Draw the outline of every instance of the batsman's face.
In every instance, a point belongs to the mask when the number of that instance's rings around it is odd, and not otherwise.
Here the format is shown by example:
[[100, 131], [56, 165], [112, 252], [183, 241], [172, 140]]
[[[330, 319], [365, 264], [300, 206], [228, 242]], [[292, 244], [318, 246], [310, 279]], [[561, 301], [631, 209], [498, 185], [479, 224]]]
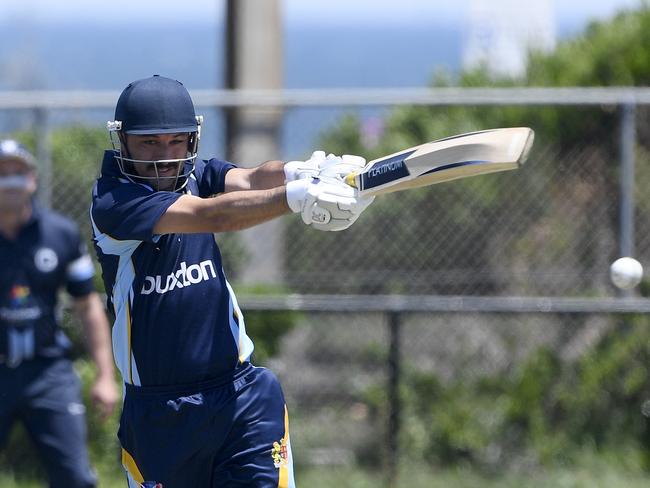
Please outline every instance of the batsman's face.
[[33, 168], [20, 159], [6, 158], [8, 159], [0, 159], [0, 212], [9, 212], [22, 210], [24, 205], [28, 203], [35, 192], [37, 187], [35, 172]]
[[[153, 162], [133, 163], [135, 172], [144, 178], [149, 179], [157, 190], [171, 190], [174, 186], [175, 180], [182, 168], [188, 152], [189, 138], [189, 133], [171, 134], [135, 135], [126, 135], [126, 145], [130, 159]], [[171, 162], [158, 162], [164, 160], [178, 160]]]

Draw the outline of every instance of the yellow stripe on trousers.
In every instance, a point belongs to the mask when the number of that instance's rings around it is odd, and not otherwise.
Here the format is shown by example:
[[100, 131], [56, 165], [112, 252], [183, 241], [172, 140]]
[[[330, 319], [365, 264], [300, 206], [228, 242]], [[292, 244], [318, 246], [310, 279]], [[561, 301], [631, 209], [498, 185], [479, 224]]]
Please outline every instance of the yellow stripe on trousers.
[[289, 448], [288, 444], [289, 438], [289, 422], [288, 411], [286, 405], [284, 409], [285, 413], [284, 417], [285, 431], [283, 439], [283, 444], [287, 446], [287, 463], [283, 465], [279, 468], [279, 481], [278, 488], [289, 488], [289, 472], [291, 459], [289, 457]]
[[122, 448], [122, 464], [127, 471], [133, 479], [135, 481], [139, 483], [143, 483], [144, 479], [135, 461], [131, 455], [126, 450]]

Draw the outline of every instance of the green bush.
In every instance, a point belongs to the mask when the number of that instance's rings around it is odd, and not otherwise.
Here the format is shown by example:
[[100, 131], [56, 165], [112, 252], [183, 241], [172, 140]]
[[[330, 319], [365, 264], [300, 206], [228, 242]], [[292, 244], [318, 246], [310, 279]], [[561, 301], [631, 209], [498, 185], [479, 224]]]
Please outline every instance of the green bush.
[[[294, 311], [261, 311], [243, 310], [247, 334], [254, 341], [255, 349], [251, 359], [255, 364], [264, 365], [274, 356], [278, 353], [282, 338], [298, 324], [301, 314]], [[284, 288], [270, 285], [258, 285], [246, 287], [239, 287], [236, 294], [240, 297], [246, 296], [275, 295], [287, 294]]]
[[[431, 373], [422, 372], [405, 364], [400, 392], [402, 408], [402, 432], [400, 455], [411, 460], [421, 460], [436, 466], [468, 463], [483, 469], [515, 468], [521, 462], [549, 465], [571, 463], [584, 447], [592, 447], [600, 451], [612, 450], [623, 444], [650, 461], [650, 419], [641, 414], [642, 405], [650, 398], [650, 380], [647, 366], [650, 362], [650, 318], [643, 316], [627, 316], [620, 322], [613, 317], [608, 332], [597, 347], [575, 361], [563, 361], [557, 353], [547, 348], [541, 348], [513, 370], [493, 377], [468, 378], [458, 377], [446, 382]], [[388, 400], [382, 387], [367, 390], [365, 401], [377, 415], [370, 416], [381, 433], [386, 420]]]

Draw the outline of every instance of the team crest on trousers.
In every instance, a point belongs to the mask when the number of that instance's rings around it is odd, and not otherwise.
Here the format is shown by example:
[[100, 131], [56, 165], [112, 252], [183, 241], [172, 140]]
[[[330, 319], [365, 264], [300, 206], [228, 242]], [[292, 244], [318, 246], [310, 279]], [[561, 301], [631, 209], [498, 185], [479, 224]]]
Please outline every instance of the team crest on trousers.
[[288, 465], [288, 453], [287, 442], [284, 438], [279, 442], [274, 442], [273, 444], [272, 455], [274, 463], [275, 468], [279, 468]]

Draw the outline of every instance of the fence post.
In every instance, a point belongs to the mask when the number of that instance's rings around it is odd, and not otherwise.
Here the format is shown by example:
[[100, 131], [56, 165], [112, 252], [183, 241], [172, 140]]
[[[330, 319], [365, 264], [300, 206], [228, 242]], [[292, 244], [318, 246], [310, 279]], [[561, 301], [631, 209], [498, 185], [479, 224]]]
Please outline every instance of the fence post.
[[46, 108], [36, 108], [35, 113], [36, 156], [39, 167], [39, 182], [38, 193], [40, 201], [47, 207], [52, 207], [53, 176], [52, 165], [51, 136], [49, 124], [49, 115]]
[[399, 395], [400, 373], [400, 332], [401, 324], [399, 312], [392, 311], [388, 313], [389, 342], [388, 365], [388, 415], [387, 438], [386, 445], [388, 449], [386, 463], [387, 470], [386, 477], [386, 483], [388, 488], [393, 488], [397, 486], [398, 473], [399, 467], [399, 446], [400, 412], [401, 408]]
[[621, 197], [620, 206], [620, 223], [619, 250], [620, 256], [634, 256], [635, 249], [634, 242], [635, 235], [634, 222], [634, 195], [635, 187], [634, 183], [635, 163], [636, 128], [636, 106], [633, 102], [622, 105], [621, 118], [620, 145], [621, 172], [620, 177], [620, 193]]

